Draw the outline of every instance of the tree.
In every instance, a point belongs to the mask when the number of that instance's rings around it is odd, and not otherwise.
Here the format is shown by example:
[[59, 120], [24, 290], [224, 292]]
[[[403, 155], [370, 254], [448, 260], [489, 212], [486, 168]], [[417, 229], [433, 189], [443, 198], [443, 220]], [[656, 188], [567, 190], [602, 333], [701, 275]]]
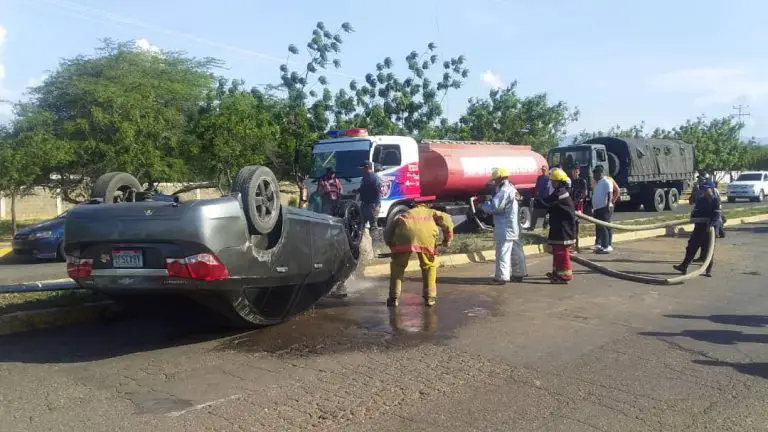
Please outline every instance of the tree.
[[35, 180], [39, 178], [47, 167], [58, 164], [67, 157], [52, 135], [45, 132], [50, 126], [52, 119], [50, 113], [35, 110], [16, 120], [12, 126], [13, 129], [5, 128], [0, 129], [0, 194], [10, 197], [11, 205], [11, 217], [14, 234], [17, 228], [17, 223], [16, 203], [17, 199], [31, 193], [34, 187]]
[[595, 132], [590, 132], [583, 130], [573, 139], [572, 144], [585, 141], [593, 138], [605, 136], [610, 136], [622, 138], [649, 138], [656, 134], [661, 133], [659, 128], [651, 133], [645, 132], [645, 123], [644, 121], [639, 124], [631, 126], [627, 128], [622, 128], [620, 125], [616, 125], [605, 131], [600, 130]]
[[42, 185], [53, 190], [60, 190], [67, 201], [77, 202], [75, 192], [105, 172], [117, 170], [131, 172], [142, 182], [187, 180], [190, 175], [185, 164], [190, 149], [184, 147], [184, 137], [190, 114], [196, 110], [213, 82], [211, 69], [220, 65], [220, 61], [210, 58], [198, 59], [186, 57], [182, 52], [150, 52], [139, 49], [133, 43], [116, 43], [107, 39], [93, 56], [79, 56], [61, 61], [57, 70], [41, 85], [30, 90], [30, 105], [49, 114], [51, 119], [42, 133], [51, 135], [55, 143], [71, 152], [71, 157], [56, 165], [47, 167], [42, 174]]
[[[190, 147], [187, 163], [190, 169], [201, 177], [215, 179], [209, 186], [216, 185], [222, 192], [225, 185], [230, 185], [235, 174], [242, 166], [254, 164], [265, 165], [280, 141], [280, 125], [275, 113], [282, 101], [257, 90], [248, 91], [243, 89], [244, 82], [240, 80], [231, 81], [221, 78], [217, 87], [210, 90], [205, 102], [200, 108], [199, 114], [192, 126], [192, 133], [198, 142]], [[275, 160], [273, 165], [278, 165], [281, 161]]]
[[567, 124], [578, 120], [579, 114], [578, 108], [571, 110], [563, 100], [551, 105], [545, 92], [522, 98], [516, 92], [516, 80], [506, 88], [491, 90], [487, 99], [471, 98], [465, 114], [461, 116], [458, 122], [453, 124], [443, 123], [444, 133], [448, 138], [469, 140], [498, 141], [530, 145], [537, 151], [543, 153], [556, 146], [565, 134]]
[[[308, 60], [304, 67], [292, 70], [287, 63], [280, 66], [281, 84], [267, 89], [285, 91], [287, 104], [279, 112], [281, 119], [281, 141], [274, 159], [283, 160], [291, 149], [294, 154], [293, 173], [300, 192], [300, 205], [304, 204], [305, 193], [304, 182], [311, 167], [311, 143], [321, 137], [327, 126], [331, 100], [330, 91], [327, 87], [330, 82], [324, 72], [332, 65], [336, 70], [342, 67], [339, 55], [343, 41], [342, 34], [355, 31], [349, 22], [345, 22], [334, 32], [327, 29], [323, 22], [318, 22], [306, 47]], [[288, 48], [290, 56], [298, 56], [301, 50], [295, 45], [291, 44]]]
[[751, 170], [768, 170], [768, 146], [761, 145], [752, 139], [751, 141], [747, 143], [744, 161], [744, 168]]
[[732, 117], [715, 118], [708, 122], [701, 116], [694, 121], [689, 120], [684, 124], [669, 131], [660, 131], [656, 134], [658, 138], [678, 139], [694, 145], [696, 150], [696, 166], [698, 170], [711, 173], [740, 170], [745, 164], [746, 146], [741, 140], [740, 133], [744, 126], [742, 122], [735, 122]]
[[[435, 52], [437, 45], [431, 41], [423, 52], [412, 51], [404, 58], [410, 75], [403, 79], [395, 73], [395, 63], [390, 56], [377, 64], [375, 73], [366, 74], [364, 84], [353, 80], [348, 84], [349, 92], [345, 89], [340, 89], [334, 97], [335, 123], [339, 128], [364, 127], [377, 134], [398, 134], [419, 135], [430, 134], [436, 122], [443, 115], [442, 102], [449, 91], [461, 88], [463, 81], [469, 74], [469, 69], [465, 68], [466, 58], [462, 55], [440, 62], [440, 58]], [[432, 70], [442, 71], [437, 79], [428, 77]]]

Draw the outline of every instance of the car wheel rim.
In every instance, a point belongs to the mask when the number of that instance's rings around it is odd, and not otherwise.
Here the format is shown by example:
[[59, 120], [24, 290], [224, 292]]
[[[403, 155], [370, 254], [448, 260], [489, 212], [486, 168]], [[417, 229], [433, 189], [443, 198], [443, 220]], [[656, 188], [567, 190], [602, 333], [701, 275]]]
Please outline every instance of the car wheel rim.
[[268, 221], [276, 212], [277, 200], [275, 187], [270, 180], [266, 178], [262, 178], [259, 182], [254, 195], [254, 206], [258, 216], [261, 221]]

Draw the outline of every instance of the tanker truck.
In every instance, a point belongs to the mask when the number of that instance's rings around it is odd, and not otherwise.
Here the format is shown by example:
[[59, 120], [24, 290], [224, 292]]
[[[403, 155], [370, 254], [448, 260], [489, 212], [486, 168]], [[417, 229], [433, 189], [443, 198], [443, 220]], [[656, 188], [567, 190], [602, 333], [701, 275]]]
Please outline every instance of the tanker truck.
[[[694, 145], [678, 140], [606, 137], [596, 137], [574, 145], [555, 148], [549, 151], [548, 162], [553, 166], [560, 165], [570, 173], [570, 169], [577, 165], [581, 168], [581, 174], [591, 180], [591, 171], [598, 165], [602, 165], [606, 173], [616, 181], [620, 188], [620, 204], [629, 210], [636, 210], [642, 205], [647, 212], [658, 212], [677, 209], [681, 193], [688, 188], [690, 182], [695, 176], [695, 150]], [[593, 185], [592, 181], [587, 181], [588, 185]]]
[[[453, 216], [466, 217], [470, 222], [487, 229], [492, 223], [492, 218], [479, 210], [478, 196], [490, 193], [486, 189], [494, 168], [505, 168], [510, 174], [509, 180], [515, 185], [522, 197], [522, 203], [528, 203], [533, 193], [540, 168], [547, 165], [546, 159], [528, 146], [497, 142], [430, 140], [417, 141], [411, 137], [401, 136], [371, 136], [366, 129], [354, 129], [327, 131], [330, 138], [317, 141], [312, 146], [313, 163], [311, 173], [305, 184], [309, 193], [313, 194], [317, 187], [318, 179], [325, 174], [327, 168], [332, 167], [341, 181], [345, 196], [359, 187], [363, 175], [359, 167], [364, 161], [372, 161], [375, 173], [382, 179], [383, 189], [378, 224], [383, 226], [408, 209], [409, 203], [423, 203], [446, 212]], [[520, 205], [520, 226], [525, 229], [530, 225], [531, 215], [528, 205]]]

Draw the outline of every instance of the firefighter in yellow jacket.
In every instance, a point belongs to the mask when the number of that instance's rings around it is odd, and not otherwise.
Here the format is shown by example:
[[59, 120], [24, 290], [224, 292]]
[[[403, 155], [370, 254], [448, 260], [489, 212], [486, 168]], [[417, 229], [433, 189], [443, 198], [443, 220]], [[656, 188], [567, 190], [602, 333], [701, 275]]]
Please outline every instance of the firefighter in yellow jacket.
[[398, 306], [405, 271], [412, 253], [416, 253], [419, 260], [423, 281], [423, 295], [426, 306], [433, 306], [436, 302], [437, 254], [437, 246], [438, 234], [442, 230], [443, 238], [442, 246], [448, 246], [453, 238], [453, 223], [450, 216], [446, 213], [432, 209], [422, 204], [418, 204], [394, 220], [384, 229], [384, 241], [391, 250], [390, 277], [390, 288], [387, 306], [392, 307]]

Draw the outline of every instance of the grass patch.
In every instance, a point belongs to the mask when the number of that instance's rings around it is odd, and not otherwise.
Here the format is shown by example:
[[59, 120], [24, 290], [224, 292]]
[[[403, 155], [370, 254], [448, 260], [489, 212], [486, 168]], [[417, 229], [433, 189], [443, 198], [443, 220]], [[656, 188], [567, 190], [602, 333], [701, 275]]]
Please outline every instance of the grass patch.
[[[494, 249], [495, 245], [492, 232], [485, 232], [481, 233], [468, 233], [456, 234], [450, 247], [442, 253], [446, 254], [469, 253]], [[614, 222], [623, 225], [636, 226], [653, 224], [663, 222], [682, 220], [687, 220], [688, 215], [682, 214], [670, 214], [666, 215], [628, 221], [616, 221]], [[726, 217], [729, 221], [747, 217], [768, 214], [768, 205], [761, 206], [738, 209], [725, 210]], [[580, 238], [595, 236], [595, 225], [586, 221], [582, 221], [580, 228]], [[536, 244], [541, 242], [538, 239], [527, 236], [523, 233], [522, 239], [524, 244]], [[539, 234], [542, 231], [537, 230]], [[546, 230], [544, 234], [546, 237]]]
[[[0, 241], [9, 241], [12, 239], [13, 235], [12, 223], [11, 220], [0, 220]], [[17, 221], [17, 229], [19, 229], [42, 222], [45, 219], [33, 219], [31, 220], [21, 220]]]
[[37, 310], [54, 307], [58, 307], [76, 305], [94, 301], [105, 300], [103, 296], [97, 295], [88, 291], [81, 290], [77, 291], [62, 291], [31, 293], [9, 294], [0, 294], [0, 315], [29, 310]]

